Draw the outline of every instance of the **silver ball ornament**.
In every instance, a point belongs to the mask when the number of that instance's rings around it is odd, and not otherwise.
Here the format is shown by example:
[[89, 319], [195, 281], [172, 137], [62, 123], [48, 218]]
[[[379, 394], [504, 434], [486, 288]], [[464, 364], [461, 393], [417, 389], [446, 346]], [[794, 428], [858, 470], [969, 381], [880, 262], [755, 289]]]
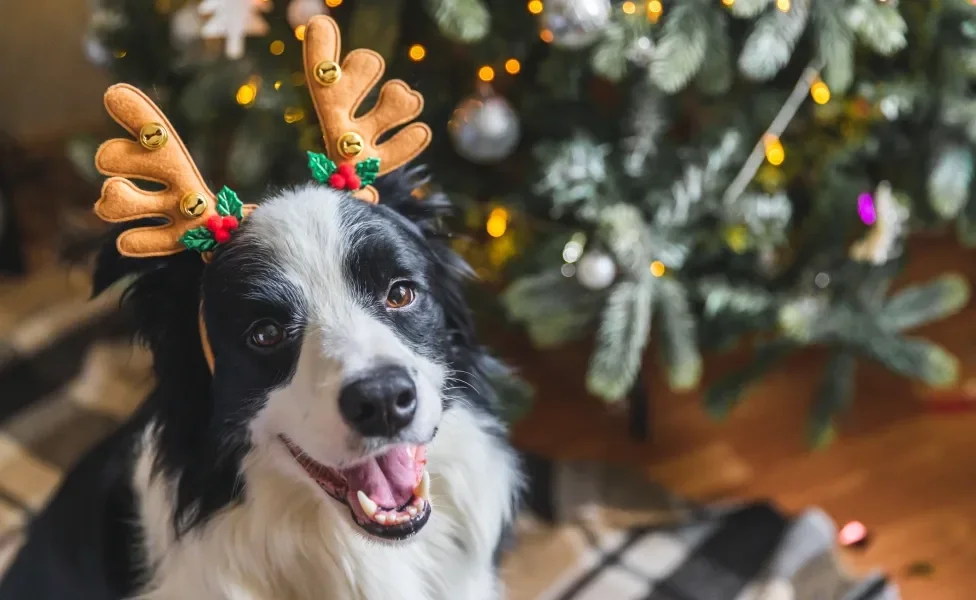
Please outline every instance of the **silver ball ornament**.
[[613, 258], [604, 252], [590, 251], [584, 254], [576, 264], [576, 277], [580, 284], [590, 290], [603, 290], [612, 284], [617, 274], [617, 268]]
[[293, 29], [306, 24], [315, 16], [330, 13], [323, 0], [291, 0], [288, 6], [286, 15], [288, 23]]
[[612, 10], [610, 0], [546, 0], [543, 5], [543, 9], [539, 16], [540, 28], [552, 32], [552, 43], [560, 47], [574, 49], [581, 48], [595, 41], [608, 24]]
[[455, 150], [464, 158], [477, 164], [489, 164], [501, 161], [512, 153], [518, 143], [521, 134], [518, 116], [507, 100], [500, 96], [487, 95], [480, 97], [476, 96], [464, 100], [455, 110], [448, 125], [449, 134]]

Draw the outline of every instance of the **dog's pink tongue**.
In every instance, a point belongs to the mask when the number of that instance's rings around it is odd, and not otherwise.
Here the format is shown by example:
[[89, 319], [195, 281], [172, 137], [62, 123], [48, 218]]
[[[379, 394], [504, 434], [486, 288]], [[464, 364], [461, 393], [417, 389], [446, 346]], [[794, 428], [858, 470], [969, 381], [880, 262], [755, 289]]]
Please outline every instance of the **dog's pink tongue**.
[[420, 481], [426, 460], [424, 446], [397, 446], [384, 454], [355, 467], [342, 471], [351, 495], [361, 490], [382, 508], [393, 509], [401, 507], [412, 499], [414, 489]]

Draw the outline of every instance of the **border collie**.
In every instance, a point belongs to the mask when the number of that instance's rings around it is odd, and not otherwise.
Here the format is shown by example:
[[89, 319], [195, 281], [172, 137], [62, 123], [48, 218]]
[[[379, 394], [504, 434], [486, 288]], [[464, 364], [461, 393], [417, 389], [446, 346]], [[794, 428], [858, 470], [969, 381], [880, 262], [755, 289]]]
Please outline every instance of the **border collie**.
[[[128, 424], [84, 457], [32, 525], [26, 543], [0, 585], [0, 600], [346, 600], [490, 600], [503, 595], [497, 575], [497, 549], [511, 519], [520, 477], [516, 456], [507, 444], [490, 381], [505, 370], [477, 344], [461, 289], [469, 269], [443, 242], [439, 224], [449, 206], [442, 196], [416, 201], [410, 194], [420, 176], [416, 171], [389, 175], [376, 181], [383, 203], [375, 206], [325, 186], [308, 185], [269, 195], [207, 265], [193, 251], [162, 258], [124, 258], [111, 243], [101, 254], [95, 272], [95, 293], [131, 277], [125, 300], [136, 317], [138, 334], [153, 351], [156, 387]], [[212, 376], [202, 349], [198, 323], [199, 303], [217, 366]]]

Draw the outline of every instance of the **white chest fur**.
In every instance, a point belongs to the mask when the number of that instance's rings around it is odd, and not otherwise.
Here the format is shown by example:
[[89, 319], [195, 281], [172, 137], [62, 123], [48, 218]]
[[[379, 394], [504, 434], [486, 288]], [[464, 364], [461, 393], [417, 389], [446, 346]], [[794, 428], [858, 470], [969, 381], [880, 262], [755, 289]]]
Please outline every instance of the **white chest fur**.
[[213, 517], [207, 524], [175, 541], [172, 529], [172, 485], [161, 477], [149, 478], [153, 449], [149, 435], [139, 455], [134, 481], [139, 498], [149, 566], [154, 575], [138, 599], [145, 600], [493, 600], [502, 597], [491, 560], [504, 523], [510, 517], [519, 478], [513, 453], [491, 433], [498, 426], [491, 420], [459, 405], [444, 414], [438, 435], [428, 448], [433, 513], [427, 525], [412, 541], [398, 545], [386, 545], [364, 538], [346, 517], [347, 508], [324, 496], [320, 491], [273, 468], [268, 459], [254, 452], [245, 465], [247, 492], [245, 501]]

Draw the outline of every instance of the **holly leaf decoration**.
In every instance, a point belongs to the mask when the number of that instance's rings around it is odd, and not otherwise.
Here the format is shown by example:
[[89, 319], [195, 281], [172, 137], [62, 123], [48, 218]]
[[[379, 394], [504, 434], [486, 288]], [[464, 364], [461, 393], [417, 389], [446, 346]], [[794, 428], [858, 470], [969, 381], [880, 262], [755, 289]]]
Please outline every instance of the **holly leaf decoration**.
[[216, 208], [218, 213], [223, 216], [234, 216], [239, 220], [243, 220], [243, 204], [234, 191], [225, 186], [217, 193], [217, 204]]
[[372, 157], [359, 162], [356, 165], [356, 174], [360, 179], [363, 187], [373, 184], [377, 177], [380, 166], [380, 158]]
[[337, 166], [335, 162], [329, 159], [326, 155], [321, 153], [307, 152], [308, 156], [308, 166], [314, 178], [321, 183], [326, 184], [330, 176], [336, 172]]
[[[219, 245], [211, 233], [204, 225], [187, 231], [181, 236], [180, 241], [187, 249], [202, 253], [214, 250]], [[234, 195], [235, 200], [237, 195]]]

